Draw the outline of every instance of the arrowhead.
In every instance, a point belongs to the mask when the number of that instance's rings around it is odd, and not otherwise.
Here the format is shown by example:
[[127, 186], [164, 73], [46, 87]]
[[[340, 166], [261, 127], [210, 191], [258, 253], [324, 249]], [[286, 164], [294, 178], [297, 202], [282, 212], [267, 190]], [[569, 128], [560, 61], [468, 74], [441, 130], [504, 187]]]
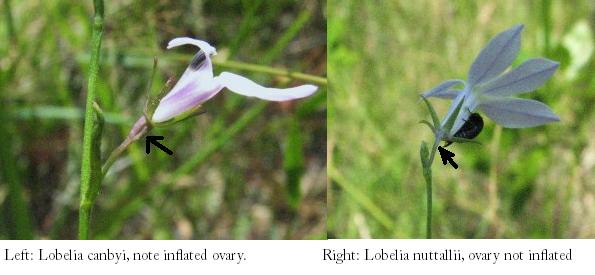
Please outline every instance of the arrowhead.
[[162, 136], [146, 136], [146, 154], [149, 154], [150, 152], [151, 143], [152, 144], [156, 145], [155, 146], [163, 151], [169, 155], [173, 155], [173, 151], [172, 151], [168, 148], [159, 142], [159, 140], [164, 140], [164, 137]]
[[445, 164], [446, 166], [447, 162], [450, 162], [452, 166], [456, 169], [458, 168], [458, 165], [454, 162], [453, 158], [455, 155], [455, 154], [440, 146], [438, 146], [438, 150], [441, 158], [444, 166]]

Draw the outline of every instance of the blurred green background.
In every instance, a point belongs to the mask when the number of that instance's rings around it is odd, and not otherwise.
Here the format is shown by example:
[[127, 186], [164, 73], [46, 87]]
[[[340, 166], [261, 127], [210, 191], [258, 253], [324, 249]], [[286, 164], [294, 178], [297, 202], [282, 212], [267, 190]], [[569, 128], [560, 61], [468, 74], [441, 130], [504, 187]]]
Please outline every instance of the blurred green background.
[[[420, 141], [432, 142], [432, 133], [418, 120], [429, 119], [429, 114], [418, 95], [447, 79], [466, 79], [468, 69], [474, 58], [492, 36], [518, 23], [525, 23], [520, 53], [513, 66], [531, 57], [545, 57], [561, 62], [561, 67], [543, 87], [522, 97], [540, 100], [550, 106], [561, 118], [561, 122], [529, 129], [502, 129], [486, 118], [486, 126], [477, 139], [484, 145], [456, 144], [448, 148], [456, 154], [459, 170], [442, 165], [438, 157], [433, 164], [433, 236], [440, 238], [595, 238], [595, 76], [593, 55], [595, 19], [595, 1], [448, 1], [444, 0], [420, 1], [380, 1], [330, 0], [328, 18], [329, 72], [332, 94], [329, 98], [328, 238], [425, 238], [426, 197], [419, 156]], [[444, 116], [451, 101], [431, 99], [440, 117]]]
[[[204, 105], [207, 113], [165, 129], [154, 129], [152, 134], [165, 136], [163, 143], [175, 152], [172, 158], [158, 151], [146, 156], [143, 142], [138, 142], [112, 168], [105, 179], [92, 218], [92, 237], [101, 239], [326, 239], [326, 88], [323, 84], [318, 93], [309, 98], [282, 104], [250, 99], [225, 91]], [[2, 0], [0, 27], [0, 179], [0, 238], [72, 239], [76, 236], [82, 133], [82, 114], [85, 102], [91, 31], [92, 1], [18, 1]], [[180, 76], [197, 49], [186, 47], [164, 52], [166, 43], [174, 37], [189, 36], [205, 39], [218, 49], [219, 55], [215, 59], [215, 73], [226, 70], [244, 75], [264, 85], [280, 87], [306, 84], [302, 81], [230, 67], [228, 60], [261, 65], [326, 77], [326, 33], [325, 2], [316, 0], [298, 1], [142, 1], [116, 0], [104, 2], [106, 10], [98, 92], [99, 103], [107, 115], [102, 151], [104, 158], [125, 138], [135, 119], [142, 115], [153, 56], [158, 56], [160, 63], [154, 88], [158, 89], [169, 76]]]

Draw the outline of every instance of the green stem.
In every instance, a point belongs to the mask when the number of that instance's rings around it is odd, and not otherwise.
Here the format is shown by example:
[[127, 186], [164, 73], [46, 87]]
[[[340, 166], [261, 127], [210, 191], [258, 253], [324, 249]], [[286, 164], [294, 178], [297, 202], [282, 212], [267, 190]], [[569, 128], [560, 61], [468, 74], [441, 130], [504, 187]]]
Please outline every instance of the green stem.
[[127, 142], [125, 141], [116, 148], [110, 155], [102, 167], [102, 173], [104, 177], [107, 173], [109, 169], [113, 164], [124, 152], [132, 143], [131, 142]]
[[434, 143], [432, 147], [432, 151], [431, 149], [430, 154], [429, 162], [428, 163], [430, 167], [433, 162], [434, 158], [440, 142], [442, 140], [442, 136], [441, 135], [437, 135], [435, 139]]
[[84, 204], [81, 200], [81, 203], [79, 207], [79, 239], [83, 240], [87, 240], [89, 237], [89, 233], [90, 215], [92, 207], [92, 204], [88, 202], [84, 202]]
[[423, 174], [426, 184], [426, 238], [431, 240], [432, 236], [432, 208], [433, 203], [432, 186], [432, 175], [431, 166], [433, 162], [437, 148], [441, 140], [441, 136], [439, 133], [436, 137], [430, 152], [427, 151], [427, 146], [425, 142], [422, 143], [421, 152], [420, 152], [422, 164]]
[[113, 164], [125, 151], [133, 142], [139, 139], [145, 135], [151, 130], [151, 126], [145, 126], [147, 127], [143, 127], [141, 131], [135, 135], [132, 136], [130, 135], [112, 152], [102, 167], [102, 174], [104, 177], [109, 169]]
[[[426, 180], [426, 186], [427, 206], [427, 211], [426, 216], [427, 214], [426, 221], [426, 238], [428, 239], [432, 239], [432, 181], [430, 180]], [[431, 178], [431, 167], [428, 172]]]
[[99, 185], [102, 179], [97, 176], [101, 171], [93, 171], [96, 167], [94, 163], [93, 141], [96, 140], [97, 126], [93, 104], [95, 100], [97, 77], [99, 69], [99, 61], [103, 28], [103, 17], [104, 13], [103, 0], [94, 0], [94, 5], [95, 13], [93, 23], [91, 46], [91, 58], [89, 68], [88, 87], [86, 103], [84, 128], [83, 139], [83, 146], [81, 170], [81, 187], [79, 217], [79, 239], [89, 239], [90, 214], [95, 198], [92, 191], [96, 188], [92, 185]]

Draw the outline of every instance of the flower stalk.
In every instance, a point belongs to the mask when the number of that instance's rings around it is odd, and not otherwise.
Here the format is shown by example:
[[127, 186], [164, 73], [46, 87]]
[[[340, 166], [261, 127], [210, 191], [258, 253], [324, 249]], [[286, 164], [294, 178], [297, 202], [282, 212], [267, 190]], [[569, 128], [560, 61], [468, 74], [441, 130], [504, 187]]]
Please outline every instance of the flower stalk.
[[420, 148], [420, 155], [422, 166], [424, 179], [426, 183], [426, 238], [431, 240], [432, 236], [432, 230], [431, 232], [432, 224], [432, 178], [431, 163], [428, 150], [427, 143], [423, 141]]
[[145, 116], [143, 116], [134, 124], [133, 128], [130, 133], [126, 138], [110, 155], [106, 160], [102, 167], [101, 172], [102, 170], [102, 176], [105, 176], [110, 168], [113, 164], [125, 151], [132, 143], [140, 139], [146, 135], [152, 129], [151, 125], [147, 124]]

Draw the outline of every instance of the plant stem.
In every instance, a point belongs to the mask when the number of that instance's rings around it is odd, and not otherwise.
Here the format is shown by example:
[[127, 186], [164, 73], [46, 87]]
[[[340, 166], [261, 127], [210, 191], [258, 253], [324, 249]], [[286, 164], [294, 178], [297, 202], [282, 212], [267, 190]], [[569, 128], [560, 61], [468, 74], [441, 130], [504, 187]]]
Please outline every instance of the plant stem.
[[433, 162], [434, 157], [440, 142], [442, 140], [442, 136], [441, 135], [437, 135], [433, 144], [432, 149], [430, 152], [429, 165], [430, 167]]
[[431, 166], [433, 162], [437, 148], [441, 140], [441, 136], [437, 136], [430, 152], [430, 159], [429, 157], [427, 176], [426, 183], [427, 207], [427, 211], [426, 238], [431, 240], [432, 236], [432, 211], [433, 203], [432, 198], [433, 200], [432, 183], [432, 175]]
[[[112, 152], [102, 167], [102, 175], [105, 176], [107, 172], [112, 165], [133, 142], [141, 138], [147, 134], [151, 130], [151, 126], [146, 124], [145, 122], [140, 122], [141, 125], [137, 122], [126, 139]], [[142, 119], [138, 121], [140, 121], [144, 118], [140, 118]]]
[[91, 52], [86, 103], [83, 142], [83, 146], [81, 170], [81, 188], [79, 214], [79, 239], [89, 239], [90, 214], [95, 198], [92, 194], [95, 187], [92, 185], [99, 185], [102, 180], [97, 175], [101, 175], [100, 171], [92, 171], [98, 168], [94, 164], [96, 156], [93, 151], [93, 141], [97, 139], [97, 134], [95, 112], [93, 106], [95, 99], [97, 79], [99, 68], [99, 61], [103, 28], [103, 19], [104, 11], [103, 0], [94, 0], [94, 6], [95, 12], [92, 29]]
[[438, 134], [435, 139], [430, 152], [427, 152], [427, 146], [424, 141], [422, 145], [420, 154], [422, 163], [423, 174], [426, 184], [426, 238], [431, 240], [432, 236], [432, 198], [433, 200], [432, 191], [432, 175], [431, 166], [433, 162], [437, 148], [442, 138], [440, 134]]
[[[426, 180], [426, 189], [427, 203], [426, 216], [427, 214], [426, 221], [426, 238], [428, 239], [432, 239], [432, 186], [432, 180]], [[426, 172], [430, 174], [430, 179], [431, 179], [431, 168], [428, 168], [428, 172]]]

